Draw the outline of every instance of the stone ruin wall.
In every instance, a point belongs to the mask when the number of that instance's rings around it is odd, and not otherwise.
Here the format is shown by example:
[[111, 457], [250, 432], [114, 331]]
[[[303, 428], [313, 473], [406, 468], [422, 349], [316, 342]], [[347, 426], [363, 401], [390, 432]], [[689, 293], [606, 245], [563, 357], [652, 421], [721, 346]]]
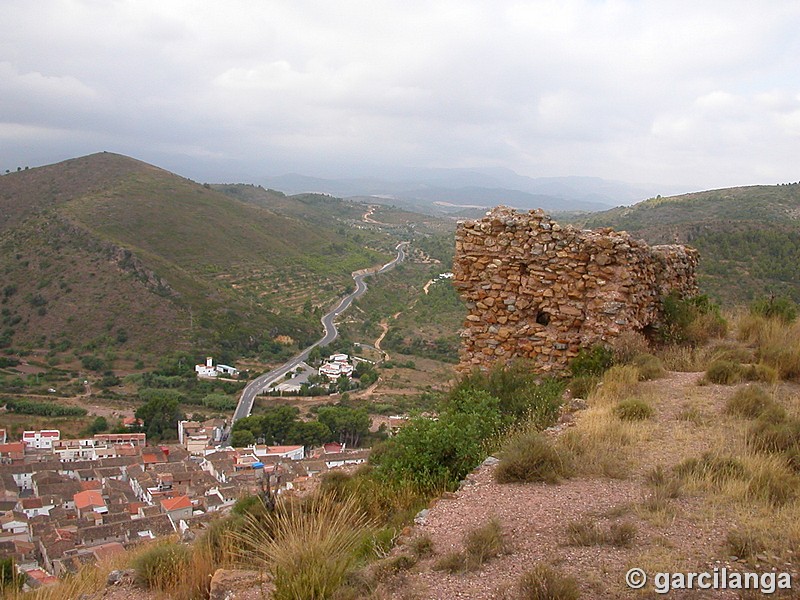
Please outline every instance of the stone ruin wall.
[[497, 207], [480, 220], [460, 222], [457, 228], [454, 267], [454, 283], [469, 311], [463, 331], [459, 371], [468, 371], [519, 358], [530, 359], [539, 372], [557, 372], [564, 369], [581, 348], [612, 341], [622, 332], [631, 330], [644, 332], [660, 323], [660, 298], [673, 290], [683, 297], [697, 295], [696, 270], [699, 255], [695, 249], [679, 245], [648, 246], [644, 241], [634, 239], [626, 232], [615, 232], [610, 229], [580, 230], [553, 222], [543, 211], [517, 212], [506, 207]]

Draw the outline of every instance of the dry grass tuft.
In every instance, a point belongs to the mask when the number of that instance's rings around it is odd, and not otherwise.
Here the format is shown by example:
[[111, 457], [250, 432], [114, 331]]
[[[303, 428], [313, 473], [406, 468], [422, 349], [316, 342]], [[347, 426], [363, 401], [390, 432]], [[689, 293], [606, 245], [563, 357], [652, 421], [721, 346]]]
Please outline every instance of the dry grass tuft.
[[631, 395], [635, 390], [640, 379], [639, 369], [631, 365], [615, 365], [609, 369], [604, 373], [601, 381], [591, 398], [597, 403], [618, 401]]
[[738, 528], [728, 532], [726, 539], [725, 546], [728, 553], [739, 558], [749, 558], [766, 549], [766, 544], [761, 531], [751, 528]]
[[770, 394], [760, 386], [754, 385], [750, 385], [739, 389], [727, 400], [725, 408], [725, 413], [751, 419], [759, 417], [767, 408], [775, 404], [774, 400]]
[[640, 421], [651, 418], [654, 413], [652, 406], [647, 402], [640, 398], [627, 398], [617, 403], [613, 410], [615, 416], [624, 421]]
[[761, 362], [776, 370], [780, 377], [786, 379], [795, 379], [800, 377], [800, 322], [788, 326], [783, 320], [776, 318], [769, 319], [761, 316], [748, 315], [740, 320], [738, 329], [739, 339], [755, 345], [757, 356]]
[[453, 552], [443, 555], [434, 565], [434, 569], [453, 573], [478, 570], [487, 562], [493, 558], [509, 552], [509, 545], [500, 523], [496, 518], [492, 518], [483, 525], [468, 532], [464, 537], [464, 552]]
[[520, 600], [576, 600], [581, 597], [577, 582], [573, 577], [564, 575], [546, 565], [540, 564], [521, 576], [517, 583], [515, 597]]
[[650, 345], [646, 337], [640, 333], [632, 330], [626, 330], [612, 342], [612, 351], [615, 364], [631, 364], [637, 356], [650, 354], [651, 350]]
[[597, 523], [588, 518], [578, 521], [572, 522], [567, 525], [567, 544], [574, 546], [585, 546], [608, 545], [619, 547], [631, 547], [637, 533], [637, 528], [635, 524], [628, 521], [612, 523], [607, 530], [603, 530]]
[[351, 496], [340, 502], [334, 501], [331, 496], [326, 495], [301, 503], [281, 502], [269, 517], [267, 526], [259, 519], [249, 518], [243, 530], [237, 537], [240, 544], [240, 562], [271, 572], [275, 585], [274, 600], [288, 600], [298, 598], [317, 600], [328, 598], [342, 583], [357, 561], [357, 550], [363, 539], [363, 533], [369, 524], [368, 518], [360, 508], [357, 499]]
[[519, 483], [542, 482], [553, 484], [571, 476], [573, 471], [570, 454], [560, 451], [547, 437], [532, 429], [528, 429], [510, 437], [503, 446], [500, 453], [501, 459], [494, 472], [495, 480], [499, 483]]

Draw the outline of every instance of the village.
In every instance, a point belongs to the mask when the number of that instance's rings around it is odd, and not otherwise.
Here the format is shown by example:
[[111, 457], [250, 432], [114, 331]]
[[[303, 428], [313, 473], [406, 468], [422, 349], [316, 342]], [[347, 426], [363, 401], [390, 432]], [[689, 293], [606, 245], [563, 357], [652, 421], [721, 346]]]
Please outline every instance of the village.
[[[0, 429], [0, 558], [12, 558], [30, 590], [56, 583], [61, 577], [148, 540], [174, 534], [190, 540], [216, 516], [229, 510], [238, 499], [255, 494], [301, 494], [312, 487], [320, 475], [330, 470], [365, 463], [370, 450], [350, 449], [339, 443], [328, 443], [319, 447], [254, 445], [236, 449], [223, 444], [226, 421], [220, 418], [200, 422], [184, 420], [178, 423], [178, 444], [148, 446], [145, 433], [98, 434], [82, 439], [62, 439], [60, 430], [24, 431], [20, 440], [8, 440], [6, 429]], [[135, 418], [126, 420], [130, 427], [136, 426]]]

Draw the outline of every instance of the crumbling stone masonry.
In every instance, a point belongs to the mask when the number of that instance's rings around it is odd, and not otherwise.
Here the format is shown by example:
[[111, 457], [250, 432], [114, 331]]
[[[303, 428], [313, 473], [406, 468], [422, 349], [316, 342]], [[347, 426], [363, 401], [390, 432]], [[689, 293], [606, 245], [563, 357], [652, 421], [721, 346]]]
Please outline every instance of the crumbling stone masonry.
[[615, 232], [610, 229], [580, 230], [555, 223], [540, 210], [523, 213], [503, 206], [493, 209], [481, 220], [460, 222], [457, 228], [454, 267], [454, 284], [465, 301], [469, 311], [462, 334], [460, 371], [469, 371], [476, 367], [487, 368], [499, 361], [508, 362], [517, 358], [530, 359], [540, 372], [557, 372], [564, 369], [581, 348], [611, 341], [622, 332], [630, 330], [645, 332], [658, 325], [661, 315], [661, 298], [673, 290], [683, 297], [697, 295], [696, 270], [699, 255], [695, 249], [679, 245], [648, 246], [644, 241], [632, 239], [628, 232]]

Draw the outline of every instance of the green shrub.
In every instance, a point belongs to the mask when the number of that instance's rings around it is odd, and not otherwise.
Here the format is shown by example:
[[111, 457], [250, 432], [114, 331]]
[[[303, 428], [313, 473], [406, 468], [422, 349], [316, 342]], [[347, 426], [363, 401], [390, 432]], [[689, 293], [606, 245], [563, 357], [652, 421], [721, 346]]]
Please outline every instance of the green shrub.
[[572, 360], [569, 367], [573, 377], [584, 376], [600, 376], [613, 365], [614, 360], [612, 351], [604, 346], [597, 345], [589, 349], [581, 349], [577, 357]]
[[750, 306], [750, 313], [754, 315], [761, 316], [767, 318], [776, 318], [788, 324], [793, 322], [797, 316], [797, 306], [793, 300], [787, 297], [778, 297], [770, 296], [758, 299], [752, 302]]
[[165, 591], [175, 588], [183, 578], [191, 559], [191, 551], [187, 546], [174, 542], [167, 542], [158, 544], [136, 556], [132, 564], [138, 583], [148, 589], [153, 589]]
[[52, 402], [40, 402], [22, 399], [8, 399], [6, 402], [6, 407], [8, 411], [20, 414], [55, 417], [78, 416], [86, 416], [87, 410], [80, 407], [59, 404]]
[[708, 367], [706, 371], [706, 377], [711, 383], [726, 385], [732, 385], [741, 381], [743, 374], [743, 369], [740, 364], [724, 360], [714, 360]]
[[614, 414], [620, 419], [626, 421], [637, 421], [649, 419], [653, 416], [654, 411], [651, 405], [642, 399], [636, 398], [628, 398], [619, 402], [614, 408]]
[[600, 377], [593, 375], [581, 375], [572, 378], [569, 384], [569, 388], [573, 397], [586, 399], [595, 389], [600, 381]]
[[534, 420], [540, 428], [552, 425], [557, 418], [565, 383], [555, 378], [543, 379], [530, 364], [523, 361], [517, 361], [508, 366], [498, 365], [487, 374], [477, 370], [462, 379], [448, 395], [443, 408], [448, 410], [454, 398], [464, 390], [485, 392], [499, 401], [498, 408], [506, 423], [516, 422], [525, 419]]
[[680, 343], [701, 344], [706, 342], [712, 337], [723, 337], [727, 329], [727, 325], [720, 313], [719, 306], [714, 303], [705, 295], [700, 295], [690, 298], [681, 298], [675, 291], [662, 298], [663, 325], [660, 331], [661, 340], [668, 343]]
[[639, 370], [639, 378], [643, 381], [647, 381], [661, 378], [665, 376], [666, 372], [660, 359], [652, 354], [640, 354], [635, 357], [629, 362]]
[[765, 409], [775, 402], [772, 398], [761, 386], [750, 385], [746, 387], [738, 389], [726, 402], [725, 413], [751, 419], [758, 417]]
[[570, 477], [573, 471], [571, 460], [563, 452], [559, 452], [549, 440], [542, 434], [532, 430], [528, 430], [510, 437], [503, 446], [500, 453], [500, 462], [496, 467], [494, 473], [495, 480], [499, 483], [522, 483], [537, 482], [556, 483], [564, 478]]
[[744, 480], [748, 475], [747, 469], [738, 458], [730, 456], [720, 456], [705, 452], [701, 458], [694, 458], [686, 459], [675, 467], [675, 471], [679, 477], [687, 477], [692, 476], [704, 479], [713, 485], [720, 485], [731, 479]]
[[540, 564], [521, 576], [517, 584], [517, 592], [516, 597], [521, 600], [576, 600], [581, 597], [577, 582], [572, 576], [564, 576], [548, 566]]
[[[395, 436], [382, 444], [372, 455], [370, 462], [378, 466], [379, 473], [386, 479], [398, 481], [408, 480], [431, 489], [455, 485], [485, 458], [484, 440], [499, 432], [502, 421], [497, 405], [497, 399], [482, 391], [464, 391], [458, 409], [454, 406], [449, 410], [440, 414], [438, 420], [421, 417], [414, 418]], [[469, 412], [460, 412], [467, 409], [467, 395], [471, 398]]]

